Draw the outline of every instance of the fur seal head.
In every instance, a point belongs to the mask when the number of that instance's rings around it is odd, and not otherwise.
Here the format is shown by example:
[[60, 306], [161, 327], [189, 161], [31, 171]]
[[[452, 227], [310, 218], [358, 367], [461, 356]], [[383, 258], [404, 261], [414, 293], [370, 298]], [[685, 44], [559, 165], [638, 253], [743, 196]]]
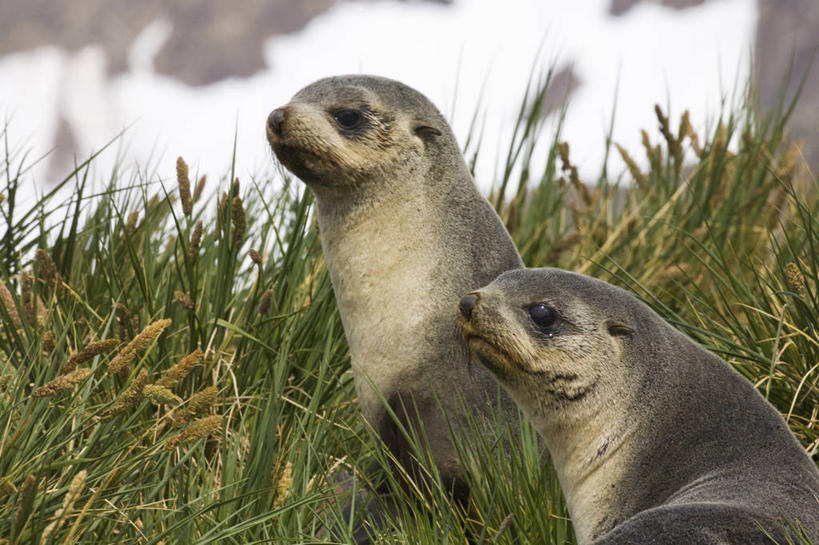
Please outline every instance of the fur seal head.
[[472, 359], [489, 369], [531, 419], [548, 447], [568, 504], [579, 544], [657, 543], [758, 544], [770, 542], [759, 526], [784, 543], [783, 520], [798, 521], [815, 541], [819, 535], [819, 472], [778, 412], [738, 372], [669, 325], [651, 309], [624, 290], [586, 276], [556, 269], [524, 269], [502, 273], [493, 283], [460, 299], [458, 318]]
[[267, 121], [266, 134], [273, 151], [283, 164], [318, 193], [335, 193], [372, 182], [383, 183], [389, 180], [400, 181], [402, 171], [421, 168], [415, 158], [427, 157], [434, 162], [436, 157], [422, 151], [427, 146], [457, 148], [448, 125], [436, 108], [420, 93], [398, 82], [384, 78], [362, 75], [347, 75], [321, 79], [298, 92], [288, 104], [271, 112]]

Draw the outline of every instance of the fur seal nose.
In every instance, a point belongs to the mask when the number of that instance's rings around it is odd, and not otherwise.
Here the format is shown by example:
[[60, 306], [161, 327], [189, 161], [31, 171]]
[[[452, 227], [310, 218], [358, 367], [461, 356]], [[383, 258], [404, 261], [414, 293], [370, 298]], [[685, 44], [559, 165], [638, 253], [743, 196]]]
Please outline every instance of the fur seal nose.
[[276, 136], [281, 137], [283, 136], [283, 130], [282, 128], [285, 117], [284, 109], [280, 108], [274, 110], [269, 114], [267, 122], [268, 122], [268, 127]]
[[474, 295], [469, 294], [461, 298], [459, 305], [459, 310], [464, 319], [468, 321], [471, 319], [472, 312], [474, 308], [478, 298]]

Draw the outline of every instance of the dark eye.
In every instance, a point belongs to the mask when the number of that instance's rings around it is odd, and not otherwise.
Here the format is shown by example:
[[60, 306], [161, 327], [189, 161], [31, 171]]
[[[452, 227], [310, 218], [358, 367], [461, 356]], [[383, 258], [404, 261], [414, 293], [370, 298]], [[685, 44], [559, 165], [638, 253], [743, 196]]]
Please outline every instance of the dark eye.
[[347, 109], [337, 111], [333, 114], [334, 118], [340, 127], [344, 129], [352, 129], [359, 125], [362, 119], [361, 112], [357, 110]]
[[532, 305], [527, 309], [530, 317], [537, 327], [545, 329], [555, 324], [558, 315], [554, 309], [542, 303]]

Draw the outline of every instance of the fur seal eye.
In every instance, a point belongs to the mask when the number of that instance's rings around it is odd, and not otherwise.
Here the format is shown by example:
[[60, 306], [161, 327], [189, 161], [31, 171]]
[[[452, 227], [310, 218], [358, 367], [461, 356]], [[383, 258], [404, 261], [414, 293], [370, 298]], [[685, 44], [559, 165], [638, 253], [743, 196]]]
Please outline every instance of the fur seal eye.
[[528, 312], [531, 319], [539, 328], [545, 329], [551, 327], [557, 320], [557, 313], [553, 308], [541, 303], [533, 304], [528, 308]]
[[353, 129], [361, 123], [362, 116], [360, 111], [349, 109], [343, 109], [335, 112], [333, 116], [340, 127], [344, 129]]

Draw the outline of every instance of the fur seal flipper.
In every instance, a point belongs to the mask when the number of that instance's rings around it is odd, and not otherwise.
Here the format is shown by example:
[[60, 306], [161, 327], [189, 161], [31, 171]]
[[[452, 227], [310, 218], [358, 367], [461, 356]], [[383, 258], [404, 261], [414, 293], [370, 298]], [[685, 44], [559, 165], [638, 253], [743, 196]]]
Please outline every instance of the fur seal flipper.
[[526, 269], [503, 273], [492, 283], [462, 299], [458, 310], [464, 336], [474, 360], [489, 369], [511, 394], [537, 428], [549, 450], [563, 488], [579, 542], [584, 545], [645, 544], [756, 545], [771, 542], [761, 527], [780, 543], [785, 543], [789, 523], [800, 525], [812, 542], [819, 542], [819, 472], [776, 409], [759, 394], [752, 384], [719, 358], [696, 344], [626, 291], [582, 275], [556, 269]]
[[352, 75], [321, 79], [298, 92], [288, 104], [272, 112], [267, 120], [267, 137], [279, 161], [312, 189], [316, 198], [321, 242], [350, 350], [357, 393], [364, 416], [405, 466], [410, 467], [413, 461], [385, 408], [385, 399], [402, 421], [411, 426], [420, 418], [436, 467], [449, 486], [461, 491], [461, 472], [448, 430], [462, 418], [464, 400], [469, 412], [481, 416], [497, 406], [498, 395], [510, 414], [518, 412], [511, 400], [486, 371], [467, 372], [467, 354], [451, 309], [462, 293], [485, 285], [503, 271], [523, 266], [516, 249], [496, 212], [477, 189], [452, 132], [442, 115], [422, 94], [398, 82], [374, 76]]

